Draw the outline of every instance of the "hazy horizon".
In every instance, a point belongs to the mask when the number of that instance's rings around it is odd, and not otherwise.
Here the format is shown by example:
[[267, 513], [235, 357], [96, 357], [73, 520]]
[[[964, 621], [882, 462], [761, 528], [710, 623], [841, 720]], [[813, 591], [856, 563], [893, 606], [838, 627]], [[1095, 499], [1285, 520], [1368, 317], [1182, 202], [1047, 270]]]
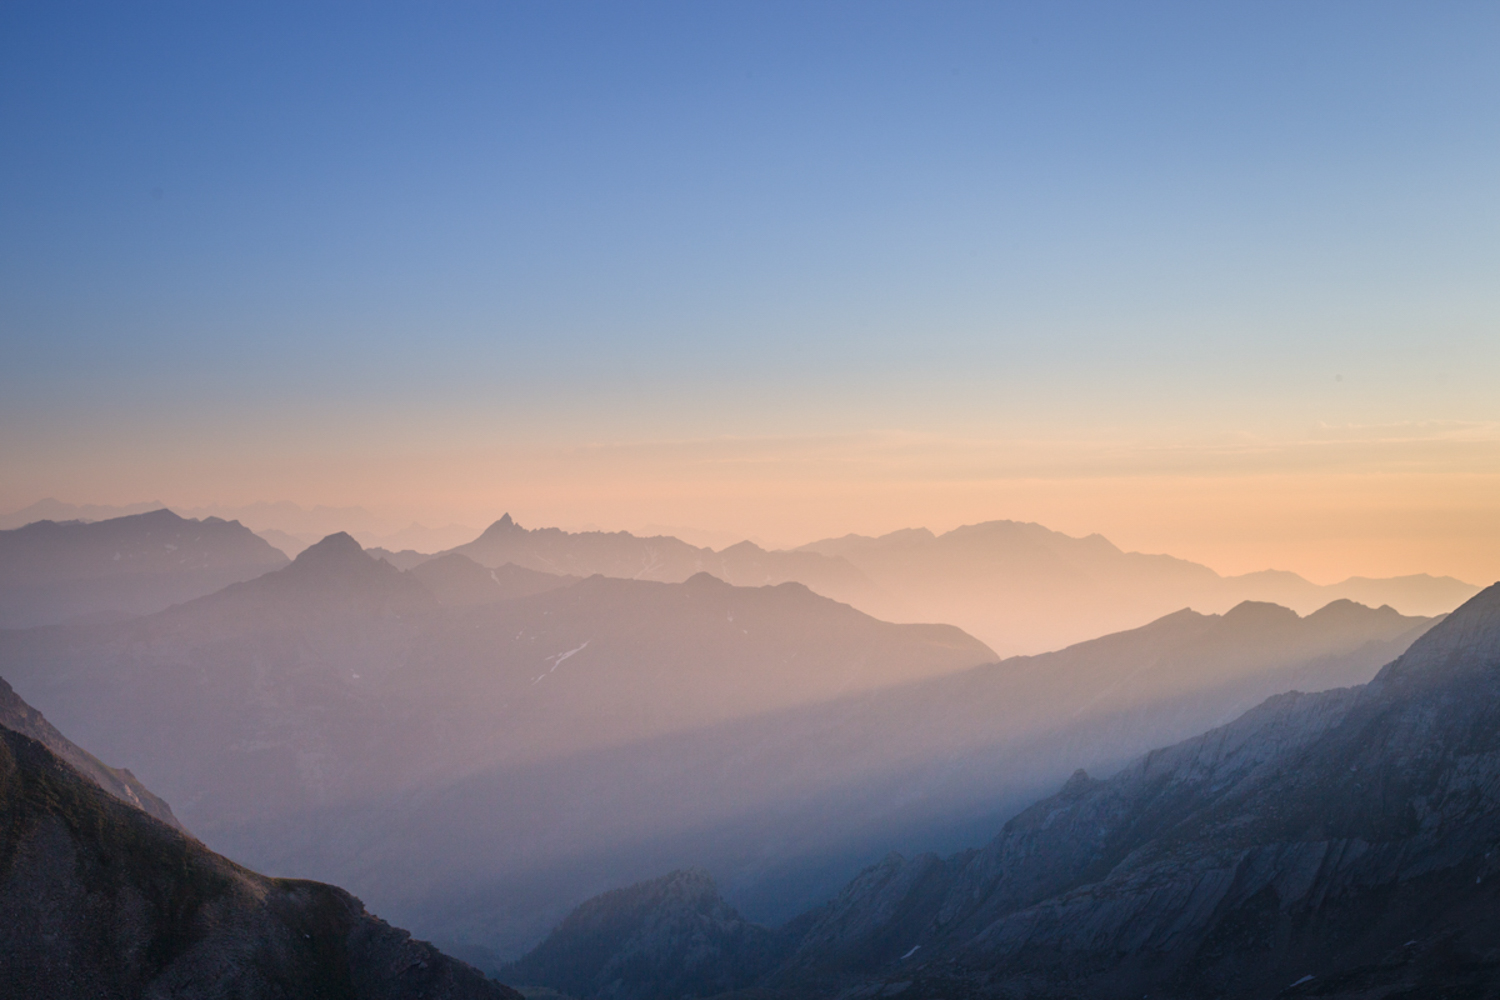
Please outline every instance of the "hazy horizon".
[[1227, 574], [1281, 567], [1318, 580], [1431, 572], [1481, 583], [1500, 578], [1500, 228], [1497, 12], [1488, 5], [922, 5], [381, 6], [356, 19], [337, 8], [159, 6], [140, 11], [13, 3], [0, 12], [0, 130], [13, 154], [0, 163], [1, 509], [52, 496], [75, 503], [363, 505], [393, 523], [481, 527], [506, 510], [525, 524], [635, 529], [665, 523], [792, 546], [827, 536], [1014, 519], [1201, 562]]

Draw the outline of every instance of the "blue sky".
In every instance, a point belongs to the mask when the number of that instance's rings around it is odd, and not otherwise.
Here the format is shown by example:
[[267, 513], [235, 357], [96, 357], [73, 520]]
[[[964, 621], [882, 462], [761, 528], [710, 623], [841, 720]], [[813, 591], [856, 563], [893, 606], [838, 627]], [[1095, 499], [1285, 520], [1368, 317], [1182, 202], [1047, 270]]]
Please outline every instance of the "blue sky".
[[[741, 438], [914, 434], [998, 443], [1053, 438], [1162, 448], [1224, 436], [1286, 444], [1321, 428], [1424, 427], [1490, 438], [1500, 404], [1500, 5], [1345, 3], [122, 5], [10, 2], [0, 9], [0, 386], [0, 456], [13, 471], [0, 499], [13, 507], [61, 490], [87, 502], [161, 496], [356, 502], [275, 458], [481, 451], [498, 443], [537, 450]], [[204, 460], [239, 453], [258, 481], [214, 480]], [[436, 473], [433, 506], [457, 487]]]

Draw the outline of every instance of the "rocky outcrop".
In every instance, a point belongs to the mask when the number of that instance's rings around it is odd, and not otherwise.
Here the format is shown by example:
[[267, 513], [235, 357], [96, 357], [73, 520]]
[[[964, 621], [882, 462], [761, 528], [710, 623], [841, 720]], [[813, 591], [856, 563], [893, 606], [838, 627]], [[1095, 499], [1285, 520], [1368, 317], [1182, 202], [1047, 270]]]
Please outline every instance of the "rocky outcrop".
[[520, 1000], [517, 994], [365, 912], [361, 902], [342, 890], [319, 883], [263, 877], [221, 858], [165, 824], [103, 792], [37, 740], [0, 727], [0, 995], [31, 1000], [72, 1000], [79, 997], [142, 998], [342, 998], [371, 1000]]
[[[940, 865], [931, 858], [876, 866], [846, 891], [849, 900], [816, 923], [775, 981], [785, 987], [874, 990], [901, 982], [903, 996], [993, 995], [1154, 996], [1273, 995], [1284, 988], [1330, 996], [1379, 996], [1402, 991], [1500, 991], [1500, 707], [1500, 589], [1499, 585], [1481, 593], [1361, 688], [1277, 696], [1229, 725], [1143, 758], [1106, 782], [1075, 774], [1061, 792], [1020, 814], [982, 851]], [[884, 956], [875, 974], [826, 955]]]
[[700, 870], [684, 870], [647, 882], [603, 894], [581, 905], [536, 949], [503, 970], [507, 978], [519, 983], [549, 987], [567, 994], [604, 1000], [647, 1000], [651, 998], [706, 997], [749, 985], [774, 966], [787, 950], [785, 937], [743, 919], [720, 895], [710, 875]]

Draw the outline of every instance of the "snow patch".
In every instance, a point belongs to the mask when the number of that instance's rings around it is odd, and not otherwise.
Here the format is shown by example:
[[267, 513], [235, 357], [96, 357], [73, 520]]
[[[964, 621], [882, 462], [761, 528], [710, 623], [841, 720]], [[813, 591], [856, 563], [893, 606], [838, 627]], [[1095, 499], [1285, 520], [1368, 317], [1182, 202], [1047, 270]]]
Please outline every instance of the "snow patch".
[[899, 961], [903, 961], [909, 958], [913, 955], [920, 949], [921, 945], [916, 945], [897, 960]]
[[579, 646], [571, 650], [558, 654], [554, 654], [546, 658], [548, 660], [556, 660], [549, 669], [548, 673], [555, 671], [556, 667], [569, 658], [581, 651], [588, 646], [590, 640], [586, 640]]

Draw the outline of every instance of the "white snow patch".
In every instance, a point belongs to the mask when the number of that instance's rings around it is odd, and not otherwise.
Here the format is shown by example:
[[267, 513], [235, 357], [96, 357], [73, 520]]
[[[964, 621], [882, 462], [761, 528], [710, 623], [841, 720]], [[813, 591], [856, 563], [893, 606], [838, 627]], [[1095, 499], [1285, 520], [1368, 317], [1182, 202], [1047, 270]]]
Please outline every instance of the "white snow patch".
[[556, 667], [566, 660], [582, 650], [590, 643], [588, 639], [579, 646], [571, 650], [558, 654], [554, 654], [546, 658], [548, 660], [556, 660], [549, 669], [548, 673], [555, 671]]
[[901, 957], [898, 961], [903, 961], [916, 953], [920, 949], [921, 945], [916, 945]]
[[1311, 981], [1315, 978], [1313, 975], [1309, 974], [1295, 981], [1288, 986], [1288, 989], [1293, 988]]

